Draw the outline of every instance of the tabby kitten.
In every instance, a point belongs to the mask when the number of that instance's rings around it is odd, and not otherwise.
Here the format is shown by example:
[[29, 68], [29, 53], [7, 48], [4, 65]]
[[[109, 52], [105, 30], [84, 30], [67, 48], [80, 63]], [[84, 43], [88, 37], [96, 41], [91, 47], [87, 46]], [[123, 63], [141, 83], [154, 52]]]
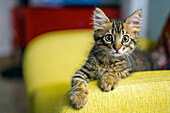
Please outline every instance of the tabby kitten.
[[93, 15], [94, 27], [94, 37], [95, 43], [89, 55], [88, 59], [83, 67], [73, 75], [72, 82], [72, 87], [70, 93], [70, 97], [71, 103], [75, 108], [80, 109], [85, 106], [87, 102], [87, 98], [88, 94], [87, 86], [88, 82], [95, 79], [99, 79], [100, 81], [100, 86], [102, 90], [107, 92], [113, 90], [117, 86], [120, 79], [123, 78], [128, 77], [132, 72], [145, 70], [149, 70], [151, 69], [151, 65], [149, 60], [141, 51], [136, 48], [138, 33], [140, 30], [140, 26], [142, 17], [142, 13], [141, 10], [138, 10], [125, 20], [111, 20], [105, 15], [103, 11], [98, 8], [96, 8]]

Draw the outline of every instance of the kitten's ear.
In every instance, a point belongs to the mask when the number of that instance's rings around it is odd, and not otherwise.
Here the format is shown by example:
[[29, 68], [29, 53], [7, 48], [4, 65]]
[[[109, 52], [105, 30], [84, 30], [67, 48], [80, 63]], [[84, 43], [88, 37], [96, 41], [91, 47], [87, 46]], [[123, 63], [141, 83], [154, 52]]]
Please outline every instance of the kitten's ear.
[[94, 30], [100, 30], [104, 29], [104, 26], [108, 23], [110, 22], [109, 18], [107, 17], [101, 9], [97, 8], [94, 10], [93, 17]]
[[126, 22], [126, 23], [130, 28], [132, 31], [132, 32], [136, 33], [134, 32], [139, 32], [140, 30], [140, 26], [142, 18], [142, 11], [141, 10], [137, 10], [136, 12], [132, 14], [129, 18], [127, 18], [125, 22]]

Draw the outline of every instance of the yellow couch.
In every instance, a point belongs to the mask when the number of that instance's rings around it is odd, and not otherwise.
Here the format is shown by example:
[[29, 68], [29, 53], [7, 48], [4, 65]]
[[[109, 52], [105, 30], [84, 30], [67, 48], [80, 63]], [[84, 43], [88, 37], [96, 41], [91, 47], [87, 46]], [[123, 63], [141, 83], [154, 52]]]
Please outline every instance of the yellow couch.
[[[76, 110], [71, 107], [69, 101], [67, 92], [69, 91], [71, 82], [71, 78], [74, 73], [83, 65], [88, 55], [88, 53], [94, 42], [93, 39], [93, 30], [70, 30], [66, 31], [60, 31], [47, 33], [37, 37], [37, 38], [30, 43], [26, 49], [24, 56], [23, 70], [26, 87], [26, 89], [30, 107], [30, 113], [49, 113], [56, 112], [54, 113], [77, 112], [82, 112], [80, 113], [89, 112], [93, 113], [98, 112], [104, 113], [111, 112], [109, 113], [118, 112], [149, 112], [170, 112], [169, 104], [170, 100], [169, 98], [170, 94], [169, 86], [170, 75], [170, 71], [157, 71], [141, 72], [135, 73], [131, 76], [126, 79], [122, 80], [119, 85], [114, 91], [107, 93], [100, 90], [98, 86], [98, 81], [94, 81], [89, 83], [89, 100], [87, 105], [81, 110]], [[141, 40], [145, 40], [141, 47], [144, 49], [149, 49], [147, 45], [150, 43], [144, 39]]]

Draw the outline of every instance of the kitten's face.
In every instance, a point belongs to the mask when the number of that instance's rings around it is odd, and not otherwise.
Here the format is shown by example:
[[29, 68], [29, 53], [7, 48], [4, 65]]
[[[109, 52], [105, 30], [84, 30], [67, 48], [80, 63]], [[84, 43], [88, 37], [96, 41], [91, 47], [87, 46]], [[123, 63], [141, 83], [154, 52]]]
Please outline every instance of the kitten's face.
[[98, 8], [96, 8], [94, 12], [94, 18], [93, 16], [94, 24], [94, 29], [95, 33], [94, 36], [96, 43], [95, 42], [97, 48], [106, 50], [110, 55], [116, 56], [120, 56], [124, 54], [132, 52], [135, 49], [137, 38], [138, 33], [140, 29], [141, 17], [141, 10], [136, 11], [133, 15], [131, 15], [128, 19], [124, 21], [114, 20], [109, 20], [103, 12]]

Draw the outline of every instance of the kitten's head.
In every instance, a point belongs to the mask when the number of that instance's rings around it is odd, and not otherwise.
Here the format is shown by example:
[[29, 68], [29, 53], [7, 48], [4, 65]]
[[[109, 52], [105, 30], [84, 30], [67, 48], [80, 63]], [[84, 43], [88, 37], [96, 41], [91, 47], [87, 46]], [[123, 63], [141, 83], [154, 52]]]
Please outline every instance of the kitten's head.
[[102, 49], [108, 51], [111, 55], [116, 56], [120, 56], [124, 54], [132, 52], [135, 49], [138, 35], [138, 33], [140, 30], [140, 26], [142, 17], [142, 13], [141, 10], [138, 10], [125, 20], [111, 20], [105, 15], [103, 11], [98, 8], [96, 8], [93, 15], [94, 31], [94, 37], [96, 44], [95, 42], [97, 48]]

